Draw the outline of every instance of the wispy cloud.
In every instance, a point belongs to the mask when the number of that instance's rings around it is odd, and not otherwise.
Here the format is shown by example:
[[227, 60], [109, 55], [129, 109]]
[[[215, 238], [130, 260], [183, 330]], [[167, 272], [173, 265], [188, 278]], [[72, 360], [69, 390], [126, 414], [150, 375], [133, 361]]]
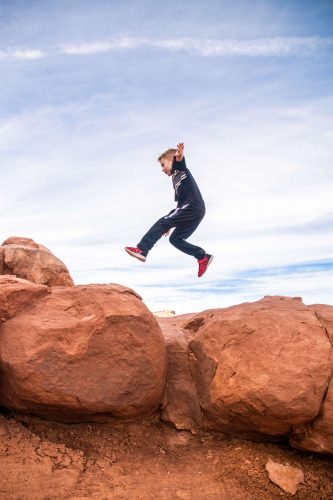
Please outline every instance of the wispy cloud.
[[137, 38], [133, 37], [122, 37], [116, 39], [112, 41], [101, 41], [90, 43], [76, 44], [66, 45], [61, 48], [60, 52], [70, 55], [86, 55], [107, 52], [118, 49], [133, 49], [142, 46], [146, 45], [150, 45], [146, 39]]
[[46, 56], [47, 54], [42, 51], [38, 49], [24, 49], [14, 48], [16, 49], [12, 49], [0, 50], [0, 60], [33, 60], [40, 59]]
[[233, 39], [204, 39], [182, 38], [153, 39], [133, 36], [123, 36], [110, 40], [103, 40], [85, 43], [66, 44], [56, 48], [50, 48], [45, 51], [37, 49], [19, 48], [0, 50], [0, 60], [34, 60], [57, 54], [62, 54], [72, 56], [81, 56], [106, 53], [118, 50], [128, 50], [152, 48], [173, 51], [184, 51], [205, 57], [215, 56], [226, 57], [266, 57], [310, 54], [331, 47], [333, 43], [333, 37], [280, 37], [245, 40]]
[[227, 40], [201, 39], [193, 39], [189, 38], [181, 39], [151, 40], [146, 41], [145, 44], [155, 47], [159, 47], [171, 50], [184, 50], [196, 53], [203, 56], [246, 56], [250, 57], [261, 56], [274, 56], [305, 53], [328, 47], [333, 44], [333, 38], [307, 37], [278, 37], [276, 38], [269, 38], [249, 40], [225, 39]]

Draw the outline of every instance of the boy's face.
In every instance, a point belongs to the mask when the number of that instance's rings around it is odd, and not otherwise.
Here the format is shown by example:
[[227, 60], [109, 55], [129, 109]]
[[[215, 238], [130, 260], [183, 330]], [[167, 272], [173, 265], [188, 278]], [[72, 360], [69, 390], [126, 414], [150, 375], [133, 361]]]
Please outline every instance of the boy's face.
[[173, 161], [173, 159], [171, 158], [162, 157], [159, 161], [161, 165], [162, 169], [162, 170], [166, 175], [171, 176], [171, 172]]

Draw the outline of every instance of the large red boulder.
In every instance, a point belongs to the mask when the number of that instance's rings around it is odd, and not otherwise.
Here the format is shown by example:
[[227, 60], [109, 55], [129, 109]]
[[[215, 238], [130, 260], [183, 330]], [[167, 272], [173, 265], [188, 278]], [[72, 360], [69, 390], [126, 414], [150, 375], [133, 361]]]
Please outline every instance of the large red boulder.
[[[2, 320], [0, 324], [0, 404], [11, 409], [32, 413], [48, 418], [65, 421], [95, 420], [115, 418], [127, 420], [148, 416], [156, 412], [162, 402], [165, 383], [166, 361], [165, 347], [160, 329], [154, 317], [134, 291], [119, 285], [95, 285], [47, 288], [12, 277], [12, 283], [0, 283], [0, 304]], [[25, 292], [26, 296], [25, 304], [23, 298]]]
[[[304, 305], [300, 298], [274, 297], [266, 297], [258, 302], [243, 304], [210, 312], [203, 316], [199, 314], [198, 330], [195, 337], [189, 344], [190, 367], [197, 391], [204, 418], [204, 425], [208, 428], [245, 437], [261, 437], [272, 439], [287, 435], [295, 428], [309, 423], [318, 416], [330, 380], [332, 365], [331, 357], [332, 346], [326, 332], [313, 309]], [[195, 324], [195, 316], [190, 323]]]
[[15, 237], [11, 237], [4, 241], [0, 248], [0, 274], [14, 275], [20, 278], [28, 280], [32, 282], [49, 286], [73, 286], [73, 281], [65, 264], [51, 253], [47, 248], [42, 245], [35, 243], [31, 238]]

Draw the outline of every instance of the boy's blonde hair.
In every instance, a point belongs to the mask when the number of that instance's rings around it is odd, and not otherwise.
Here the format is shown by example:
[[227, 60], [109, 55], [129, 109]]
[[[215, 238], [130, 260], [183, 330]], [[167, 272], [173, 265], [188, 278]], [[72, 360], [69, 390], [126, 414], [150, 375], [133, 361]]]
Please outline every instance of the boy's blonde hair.
[[167, 150], [158, 157], [158, 161], [159, 161], [164, 158], [168, 158], [166, 159], [172, 158], [176, 155], [177, 151], [177, 149], [172, 149], [172, 148]]

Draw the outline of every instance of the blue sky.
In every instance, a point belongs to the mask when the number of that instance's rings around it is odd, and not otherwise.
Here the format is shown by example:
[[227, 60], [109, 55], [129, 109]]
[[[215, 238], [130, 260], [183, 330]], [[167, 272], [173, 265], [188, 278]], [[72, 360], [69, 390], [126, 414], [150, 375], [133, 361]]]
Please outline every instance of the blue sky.
[[[302, 296], [306, 303], [333, 303], [333, 203], [333, 4], [330, 0], [222, 1], [69, 1], [0, 1], [0, 69], [1, 241], [12, 235], [30, 237], [48, 247], [67, 264], [76, 283], [119, 283], [134, 288], [152, 310], [173, 309], [180, 313], [230, 305], [259, 298], [267, 294]], [[174, 249], [165, 237], [155, 246], [145, 264], [130, 258], [122, 247], [136, 244], [154, 221], [174, 207], [172, 187], [156, 161], [159, 153], [183, 140], [187, 163], [200, 187], [207, 206], [206, 217], [190, 240], [216, 256], [207, 274], [198, 280], [196, 261]]]

